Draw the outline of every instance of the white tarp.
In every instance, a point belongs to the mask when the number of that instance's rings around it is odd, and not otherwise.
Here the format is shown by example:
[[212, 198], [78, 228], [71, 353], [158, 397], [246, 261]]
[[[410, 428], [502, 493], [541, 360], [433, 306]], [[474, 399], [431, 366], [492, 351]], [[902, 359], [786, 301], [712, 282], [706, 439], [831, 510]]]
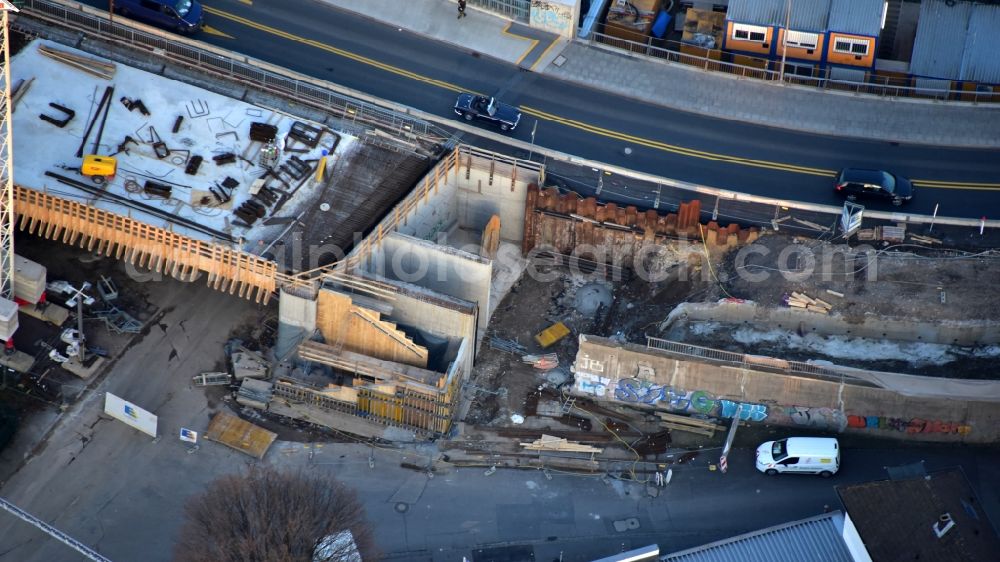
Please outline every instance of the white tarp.
[[114, 395], [109, 392], [106, 396], [104, 412], [114, 418], [136, 429], [153, 437], [157, 437], [157, 417], [149, 412], [141, 408]]

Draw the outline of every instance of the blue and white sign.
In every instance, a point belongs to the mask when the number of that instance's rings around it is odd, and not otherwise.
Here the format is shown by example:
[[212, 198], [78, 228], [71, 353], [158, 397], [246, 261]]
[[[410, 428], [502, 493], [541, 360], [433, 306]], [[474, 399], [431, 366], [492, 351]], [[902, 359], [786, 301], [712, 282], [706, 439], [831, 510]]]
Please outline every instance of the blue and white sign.
[[149, 412], [110, 393], [106, 393], [104, 412], [110, 416], [134, 428], [155, 438], [157, 437], [157, 417]]
[[196, 444], [198, 439], [198, 433], [189, 429], [185, 428], [181, 428], [179, 435], [180, 440]]

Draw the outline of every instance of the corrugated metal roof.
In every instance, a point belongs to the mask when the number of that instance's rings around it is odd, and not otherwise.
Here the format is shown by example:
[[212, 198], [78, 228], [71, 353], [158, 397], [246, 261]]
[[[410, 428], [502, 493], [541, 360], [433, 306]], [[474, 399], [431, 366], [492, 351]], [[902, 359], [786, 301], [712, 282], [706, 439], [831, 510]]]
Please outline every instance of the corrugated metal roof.
[[[791, 8], [789, 20], [789, 29], [796, 31], [809, 31], [822, 32], [827, 29], [827, 22], [830, 11], [831, 0], [794, 0], [791, 4]], [[784, 21], [780, 24], [784, 28]]]
[[952, 79], [959, 79], [965, 47], [968, 24], [973, 5], [967, 2], [958, 2], [949, 7], [944, 0], [924, 0], [921, 4], [920, 15], [911, 58], [910, 73], [919, 76]]
[[842, 537], [844, 524], [844, 515], [838, 511], [769, 528], [664, 556], [659, 559], [663, 562], [744, 562], [752, 560], [767, 560], [771, 562], [853, 562], [853, 558]]
[[832, 0], [828, 24], [829, 31], [876, 37], [880, 34], [884, 4], [884, 0]]
[[968, 27], [968, 36], [965, 49], [961, 74], [962, 79], [991, 84], [1000, 84], [1000, 26], [1000, 6], [994, 5], [974, 4]]
[[727, 19], [736, 22], [759, 25], [784, 27], [785, 21], [785, 7], [788, 0], [730, 0], [727, 12]]

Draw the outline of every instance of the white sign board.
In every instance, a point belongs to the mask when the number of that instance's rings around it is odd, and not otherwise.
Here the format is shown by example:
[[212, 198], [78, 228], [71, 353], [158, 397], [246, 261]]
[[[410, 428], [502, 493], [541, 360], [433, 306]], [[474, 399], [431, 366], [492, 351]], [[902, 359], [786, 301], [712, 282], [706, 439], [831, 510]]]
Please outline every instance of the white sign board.
[[198, 439], [198, 433], [189, 429], [185, 428], [180, 428], [179, 438], [180, 440], [192, 443], [197, 443]]
[[157, 417], [145, 410], [110, 393], [106, 393], [105, 407], [104, 412], [110, 416], [128, 425], [153, 437], [157, 437]]

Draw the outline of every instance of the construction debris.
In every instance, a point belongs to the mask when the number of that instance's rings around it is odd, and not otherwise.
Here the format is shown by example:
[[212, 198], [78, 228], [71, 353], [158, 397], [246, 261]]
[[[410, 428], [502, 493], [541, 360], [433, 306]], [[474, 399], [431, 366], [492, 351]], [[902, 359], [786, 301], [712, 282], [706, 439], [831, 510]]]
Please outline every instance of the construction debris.
[[273, 384], [263, 381], [248, 378], [244, 379], [237, 393], [236, 400], [239, 404], [263, 410], [267, 409], [273, 393]]
[[532, 366], [536, 369], [547, 371], [555, 368], [559, 366], [558, 356], [554, 353], [548, 353], [550, 354], [538, 355], [526, 355], [522, 356], [522, 362]]
[[247, 378], [260, 379], [264, 379], [268, 377], [268, 363], [263, 357], [242, 347], [241, 350], [232, 354], [233, 375], [238, 381]]
[[107, 80], [111, 80], [114, 76], [116, 68], [115, 64], [97, 60], [58, 49], [45, 45], [41, 45], [38, 49], [41, 54], [67, 65], [97, 77]]
[[792, 308], [796, 308], [823, 314], [828, 314], [833, 306], [822, 300], [813, 298], [804, 293], [792, 292], [791, 295], [785, 297], [785, 304]]
[[725, 427], [714, 423], [685, 416], [656, 411], [655, 413], [661, 420], [660, 424], [671, 429], [693, 433], [702, 435], [712, 437], [716, 431], [720, 432], [725, 431]]
[[603, 449], [590, 446], [575, 442], [568, 441], [567, 439], [545, 434], [542, 434], [541, 438], [529, 443], [520, 442], [520, 446], [527, 450], [546, 451], [575, 452], [597, 454], [601, 453]]
[[938, 244], [942, 244], [941, 240], [936, 238], [910, 233], [910, 238], [914, 241], [919, 243], [931, 245]]
[[220, 443], [259, 459], [262, 459], [268, 449], [278, 435], [225, 412], [219, 412], [211, 421], [205, 435], [206, 439]]
[[192, 377], [192, 383], [196, 386], [202, 387], [207, 386], [228, 385], [231, 381], [231, 375], [226, 372], [206, 372]]
[[527, 355], [528, 351], [524, 346], [513, 340], [504, 339], [496, 336], [491, 336], [489, 340], [489, 344], [491, 348], [517, 355]]
[[60, 128], [64, 127], [75, 117], [75, 111], [62, 105], [50, 101], [49, 106], [63, 113], [65, 117], [61, 119], [52, 117], [45, 114], [40, 114], [39, 118], [48, 122]]

